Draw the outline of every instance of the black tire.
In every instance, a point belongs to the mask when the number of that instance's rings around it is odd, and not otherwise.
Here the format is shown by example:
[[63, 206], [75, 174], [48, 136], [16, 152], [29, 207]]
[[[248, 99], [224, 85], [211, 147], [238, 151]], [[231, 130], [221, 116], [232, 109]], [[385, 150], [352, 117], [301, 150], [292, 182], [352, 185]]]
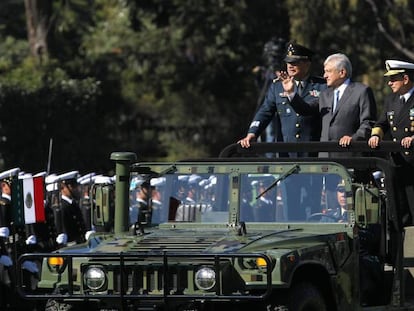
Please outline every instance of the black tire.
[[325, 301], [323, 296], [319, 289], [312, 284], [308, 282], [302, 282], [295, 285], [291, 290], [288, 297], [288, 307], [289, 311], [326, 311], [327, 309]]

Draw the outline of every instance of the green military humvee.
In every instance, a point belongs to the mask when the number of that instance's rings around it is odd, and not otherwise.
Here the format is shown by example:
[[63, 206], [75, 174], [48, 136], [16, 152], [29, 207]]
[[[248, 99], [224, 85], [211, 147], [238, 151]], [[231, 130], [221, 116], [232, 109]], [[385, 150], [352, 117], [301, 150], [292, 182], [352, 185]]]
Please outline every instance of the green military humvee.
[[[92, 212], [95, 226], [105, 227], [115, 216], [113, 229], [93, 234], [85, 244], [65, 247], [51, 254], [25, 254], [19, 259], [18, 266], [26, 259], [43, 261], [40, 280], [35, 290], [20, 285], [19, 292], [25, 298], [45, 301], [46, 310], [179, 310], [186, 311], [209, 310], [330, 310], [414, 310], [411, 271], [406, 267], [412, 263], [408, 255], [411, 251], [408, 243], [410, 229], [402, 226], [397, 190], [398, 177], [394, 167], [383, 156], [392, 151], [401, 151], [396, 143], [385, 143], [373, 154], [365, 143], [355, 143], [345, 150], [334, 143], [254, 144], [248, 150], [232, 144], [223, 150], [219, 158], [181, 161], [173, 163], [136, 163], [135, 153], [114, 152], [111, 156], [116, 165], [115, 204], [114, 211], [109, 188], [96, 187]], [[352, 155], [339, 158], [267, 158], [262, 155], [274, 152], [337, 151], [371, 152], [362, 158]], [[150, 193], [144, 201], [140, 195], [145, 192]]]

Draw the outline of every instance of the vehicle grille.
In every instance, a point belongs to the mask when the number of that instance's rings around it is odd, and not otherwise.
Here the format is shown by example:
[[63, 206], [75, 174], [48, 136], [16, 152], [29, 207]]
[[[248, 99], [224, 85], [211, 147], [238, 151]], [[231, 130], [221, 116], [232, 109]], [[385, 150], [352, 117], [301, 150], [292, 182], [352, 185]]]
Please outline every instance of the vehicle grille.
[[166, 275], [163, 267], [132, 266], [124, 269], [123, 274], [119, 268], [120, 267], [115, 268], [113, 272], [113, 294], [120, 294], [123, 288], [124, 294], [131, 295], [144, 295], [148, 294], [161, 295], [165, 292], [170, 295], [179, 294], [183, 294], [187, 288], [192, 287], [189, 283], [188, 273], [186, 268], [182, 267], [168, 267], [168, 274]]
[[[60, 282], [59, 290], [54, 289], [53, 292], [33, 292], [27, 293], [19, 280], [20, 294], [27, 298], [39, 298], [50, 299], [54, 298], [75, 299], [83, 298], [94, 299], [128, 299], [139, 300], [154, 299], [163, 301], [174, 298], [183, 299], [225, 299], [229, 300], [252, 299], [262, 299], [270, 294], [272, 283], [270, 269], [264, 276], [261, 289], [256, 292], [251, 292], [246, 286], [245, 282], [234, 268], [235, 262], [243, 257], [263, 257], [271, 267], [271, 263], [268, 258], [260, 254], [219, 254], [169, 253], [110, 253], [80, 254], [26, 254], [20, 257], [17, 263], [20, 268], [23, 261], [58, 256], [64, 258], [64, 268], [60, 274], [56, 274], [56, 279], [53, 283]], [[104, 268], [107, 275], [107, 283], [105, 289], [98, 291], [94, 291], [87, 289], [82, 280], [85, 270], [91, 266]], [[194, 282], [196, 272], [200, 266], [208, 266], [216, 271], [216, 285], [210, 290], [202, 290], [197, 288]]]

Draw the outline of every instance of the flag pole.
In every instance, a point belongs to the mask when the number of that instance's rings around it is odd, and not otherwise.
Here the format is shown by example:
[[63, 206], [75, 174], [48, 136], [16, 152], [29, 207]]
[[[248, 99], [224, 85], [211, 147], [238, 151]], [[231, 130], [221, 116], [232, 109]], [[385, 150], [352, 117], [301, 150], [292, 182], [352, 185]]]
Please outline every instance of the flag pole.
[[48, 159], [47, 166], [47, 175], [49, 175], [50, 171], [51, 162], [52, 152], [53, 142], [53, 138], [50, 138], [49, 145]]

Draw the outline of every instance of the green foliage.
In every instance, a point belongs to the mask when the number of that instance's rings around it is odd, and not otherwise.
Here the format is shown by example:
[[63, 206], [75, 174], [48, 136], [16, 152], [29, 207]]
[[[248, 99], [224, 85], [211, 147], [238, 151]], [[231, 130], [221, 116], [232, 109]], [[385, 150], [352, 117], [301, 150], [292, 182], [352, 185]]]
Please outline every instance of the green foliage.
[[11, 36], [7, 36], [2, 40], [2, 44], [0, 44], [0, 73], [8, 70], [12, 70], [16, 64], [22, 63], [28, 55], [28, 42], [25, 40], [17, 39]]
[[380, 1], [292, 0], [286, 1], [166, 0], [77, 0], [63, 1], [53, 0], [47, 39], [49, 55], [32, 58], [24, 29], [24, 1], [5, 1], [0, 4], [0, 132], [4, 167], [19, 166], [25, 169], [39, 170], [45, 166], [50, 138], [54, 140], [52, 167], [56, 172], [71, 168], [88, 171], [106, 171], [113, 165], [107, 160], [111, 151], [122, 150], [135, 151], [141, 158], [155, 160], [216, 156], [222, 148], [244, 136], [255, 110], [258, 94], [251, 69], [262, 62], [263, 46], [272, 36], [295, 40], [310, 47], [316, 52], [314, 73], [323, 75], [323, 61], [329, 54], [340, 52], [347, 54], [353, 63], [355, 80], [364, 82], [373, 88], [380, 108], [383, 96], [390, 92], [383, 78], [384, 60], [391, 57], [414, 60], [412, 53], [414, 4], [409, 1]]
[[[98, 147], [106, 140], [100, 128], [95, 126], [99, 121], [103, 121], [97, 113], [98, 104], [97, 99], [100, 94], [99, 83], [91, 78], [81, 80], [69, 79], [63, 71], [58, 68], [49, 71], [38, 70], [29, 66], [23, 66], [1, 77], [0, 100], [1, 131], [3, 146], [2, 156], [7, 166], [11, 163], [16, 166], [20, 166], [32, 171], [38, 171], [46, 169], [49, 149], [49, 140], [53, 139], [54, 143], [52, 169], [60, 170], [73, 169], [87, 169], [92, 165], [101, 164], [90, 156], [96, 153], [105, 156], [108, 151]], [[19, 77], [29, 75], [31, 79], [25, 79], [23, 84], [18, 83]], [[83, 138], [94, 139], [94, 145], [87, 145]], [[68, 160], [73, 158], [78, 162], [75, 168], [75, 162]]]

